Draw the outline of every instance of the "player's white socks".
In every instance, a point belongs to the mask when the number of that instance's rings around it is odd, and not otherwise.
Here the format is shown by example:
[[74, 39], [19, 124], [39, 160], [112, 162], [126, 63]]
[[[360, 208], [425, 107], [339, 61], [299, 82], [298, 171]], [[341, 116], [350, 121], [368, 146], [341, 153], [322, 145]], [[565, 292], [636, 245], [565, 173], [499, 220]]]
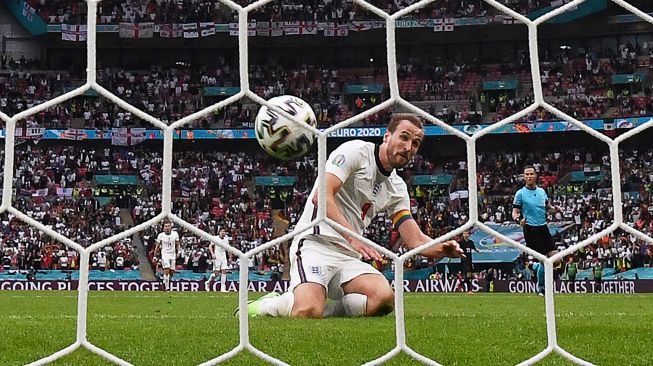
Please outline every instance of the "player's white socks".
[[339, 300], [331, 302], [327, 302], [323, 315], [325, 317], [361, 316], [366, 315], [367, 296], [359, 293], [352, 293], [344, 296]]
[[223, 273], [222, 273], [220, 277], [221, 288], [221, 292], [228, 292], [226, 283], [227, 279], [227, 274]]
[[287, 292], [278, 297], [270, 298], [261, 300], [258, 311], [259, 315], [263, 316], [284, 317], [289, 317], [291, 313], [294, 303], [294, 294], [291, 292]]
[[[353, 293], [344, 296], [341, 300], [326, 303], [323, 315], [325, 317], [360, 316], [366, 315], [367, 296], [362, 294]], [[259, 315], [263, 316], [284, 317], [289, 317], [291, 313], [294, 303], [294, 294], [291, 292], [287, 292], [278, 297], [266, 299], [262, 300], [258, 310]]]
[[216, 273], [214, 272], [215, 273], [211, 273], [210, 278], [209, 276], [208, 282], [213, 282], [216, 277]]
[[168, 274], [164, 274], [163, 277], [163, 279], [164, 287], [166, 291], [169, 290], [170, 280], [170, 276]]

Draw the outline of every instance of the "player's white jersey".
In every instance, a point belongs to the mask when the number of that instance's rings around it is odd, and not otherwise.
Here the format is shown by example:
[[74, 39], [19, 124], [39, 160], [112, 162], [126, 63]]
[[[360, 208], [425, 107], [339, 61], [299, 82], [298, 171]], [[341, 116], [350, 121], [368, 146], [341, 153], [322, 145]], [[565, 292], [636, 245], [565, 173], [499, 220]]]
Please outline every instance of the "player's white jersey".
[[[218, 245], [214, 243], [214, 253], [213, 251], [214, 258], [226, 258], [226, 251]], [[226, 235], [223, 239], [218, 236], [217, 235], [216, 240], [216, 241], [220, 243], [225, 245], [229, 245], [229, 240], [227, 236]]]
[[[383, 169], [379, 160], [378, 146], [373, 143], [359, 140], [353, 140], [342, 144], [330, 154], [326, 164], [326, 172], [335, 175], [344, 183], [336, 195], [336, 200], [347, 221], [351, 224], [355, 232], [362, 233], [376, 215], [380, 212], [385, 212], [391, 216], [398, 213], [409, 214], [410, 210], [410, 203], [406, 185], [402, 178], [397, 175], [396, 171], [388, 172]], [[353, 255], [358, 255], [344, 238], [327, 224], [323, 222], [299, 236], [314, 240], [327, 245], [335, 243], [345, 248]], [[312, 201], [312, 197], [316, 193], [319, 182], [316, 181], [312, 191], [308, 198], [302, 215], [297, 226], [309, 223], [317, 216], [317, 208]], [[330, 245], [337, 250], [336, 246]]]
[[156, 240], [161, 246], [161, 252], [162, 256], [175, 257], [176, 255], [176, 242], [179, 241], [179, 234], [175, 231], [171, 231], [171, 233], [167, 234], [164, 232], [159, 233]]

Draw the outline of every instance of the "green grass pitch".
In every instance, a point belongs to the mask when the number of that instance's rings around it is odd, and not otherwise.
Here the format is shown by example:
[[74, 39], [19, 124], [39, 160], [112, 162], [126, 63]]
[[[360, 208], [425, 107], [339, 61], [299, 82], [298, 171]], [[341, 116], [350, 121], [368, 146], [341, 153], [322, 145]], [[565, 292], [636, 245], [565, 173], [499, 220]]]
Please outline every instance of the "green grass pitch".
[[[196, 365], [234, 348], [238, 342], [238, 321], [232, 314], [237, 304], [237, 295], [214, 293], [91, 292], [89, 296], [88, 339], [94, 344], [136, 365]], [[543, 350], [547, 346], [543, 298], [530, 295], [492, 294], [405, 294], [407, 343], [415, 350], [445, 365], [514, 365]], [[649, 345], [653, 328], [653, 295], [556, 295], [558, 343], [571, 353], [600, 365], [650, 365], [653, 361], [653, 348]], [[395, 346], [395, 316], [375, 318], [311, 320], [259, 318], [250, 321], [250, 339], [257, 348], [293, 365], [357, 365], [381, 356]], [[73, 343], [75, 335], [77, 292], [2, 291], [0, 295], [0, 365], [21, 365], [48, 355]], [[112, 364], [82, 348], [57, 361], [53, 365], [97, 366]], [[248, 353], [241, 353], [224, 364], [231, 365], [261, 365], [265, 363]], [[416, 361], [403, 354], [386, 363], [390, 365], [418, 365]], [[571, 363], [557, 356], [550, 356], [538, 365], [566, 365]]]

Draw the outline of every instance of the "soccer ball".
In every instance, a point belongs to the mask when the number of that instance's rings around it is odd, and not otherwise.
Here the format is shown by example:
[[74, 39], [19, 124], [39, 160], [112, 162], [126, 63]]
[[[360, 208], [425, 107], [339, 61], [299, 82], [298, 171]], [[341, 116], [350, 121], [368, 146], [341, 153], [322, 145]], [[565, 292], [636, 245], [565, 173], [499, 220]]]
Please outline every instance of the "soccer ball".
[[[263, 105], [259, 110], [255, 120], [255, 132], [257, 140], [263, 149], [271, 156], [284, 160], [290, 160], [301, 156], [307, 153], [311, 148], [315, 139], [315, 135], [300, 127], [294, 122]], [[282, 95], [270, 99], [268, 102], [286, 112], [298, 120], [306, 123], [311, 126], [316, 127], [317, 124], [316, 117], [311, 107], [304, 101], [298, 97], [287, 95]]]

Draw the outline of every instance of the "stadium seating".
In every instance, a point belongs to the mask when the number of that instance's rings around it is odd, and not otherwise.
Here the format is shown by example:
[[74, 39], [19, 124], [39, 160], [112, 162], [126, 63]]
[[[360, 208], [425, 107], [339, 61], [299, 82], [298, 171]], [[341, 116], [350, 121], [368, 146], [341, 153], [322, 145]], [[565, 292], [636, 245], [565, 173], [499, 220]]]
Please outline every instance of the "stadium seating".
[[[99, 24], [114, 24], [118, 22], [151, 21], [158, 23], [165, 23], [199, 21], [229, 22], [234, 21], [234, 17], [226, 6], [210, 1], [184, 1], [164, 1], [150, 2], [146, 5], [134, 0], [128, 1], [107, 0], [102, 2], [98, 10]], [[372, 19], [371, 15], [349, 0], [336, 2], [326, 1], [307, 2], [294, 0], [294, 1], [275, 1], [253, 12], [252, 18], [260, 21], [267, 20], [280, 21], [303, 20], [333, 21], [355, 19]], [[408, 17], [413, 18], [474, 17], [498, 13], [494, 8], [479, 0], [464, 0], [455, 2], [445, 1], [435, 1], [433, 5], [412, 13]], [[28, 1], [48, 23], [85, 22], [85, 7], [83, 1], [66, 1], [58, 0], [36, 1]], [[543, 1], [509, 2], [508, 6], [524, 15], [539, 9], [551, 6], [554, 1], [544, 0]], [[416, 2], [416, 0], [400, 1], [383, 0], [375, 2], [375, 6], [392, 14]], [[236, 1], [242, 5], [247, 5], [248, 1]]]
[[[296, 162], [277, 164], [260, 154], [177, 151], [173, 170], [174, 212], [199, 227], [213, 233], [220, 227], [229, 227], [233, 245], [242, 250], [249, 250], [274, 237], [271, 214], [278, 207], [283, 208], [291, 229], [301, 213], [304, 202], [316, 175], [315, 157], [306, 157]], [[50, 224], [84, 246], [122, 229], [115, 226], [117, 211], [113, 205], [99, 206], [93, 199], [82, 197], [61, 198], [52, 184], [68, 178], [64, 186], [82, 192], [79, 188], [89, 184], [97, 174], [137, 174], [144, 189], [133, 203], [131, 213], [135, 223], [143, 222], [157, 214], [160, 207], [160, 150], [143, 150], [129, 153], [115, 147], [107, 151], [82, 147], [55, 148], [26, 145], [16, 151], [16, 175], [21, 183], [14, 205], [36, 219], [48, 218]], [[607, 171], [605, 156], [578, 149], [561, 152], [534, 152], [530, 154], [500, 152], [483, 154], [477, 168], [481, 198], [480, 216], [483, 221], [500, 223], [508, 219], [514, 187], [519, 185], [520, 173], [525, 163], [535, 160], [544, 186], [556, 204], [563, 206], [563, 214], [550, 220], [574, 223], [557, 241], [561, 249], [604, 228], [611, 219], [610, 197], [599, 193], [610, 181], [572, 183], [564, 178], [588, 164], [595, 164]], [[35, 264], [42, 269], [66, 267], [75, 269], [77, 260], [75, 253], [66, 251], [58, 244], [5, 213], [2, 220], [2, 231], [9, 234], [0, 251], [5, 270], [25, 270]], [[414, 193], [415, 219], [425, 232], [436, 237], [465, 222], [467, 211], [464, 202], [449, 199], [447, 190], [411, 187]], [[650, 262], [650, 248], [618, 231], [603, 242], [585, 248], [577, 257], [581, 269], [589, 268], [593, 258], [599, 256], [606, 266], [622, 272]], [[448, 174], [455, 178], [450, 187], [467, 187], [465, 164], [456, 158], [434, 159], [419, 154], [402, 173], [406, 177], [422, 174]], [[650, 192], [652, 167], [643, 163], [653, 155], [653, 149], [631, 151], [621, 157], [627, 171], [624, 175], [624, 192]], [[189, 269], [182, 276], [189, 279], [203, 276], [208, 267], [207, 243], [182, 230], [182, 249], [178, 266]], [[297, 178], [294, 191], [281, 206], [278, 198], [281, 193], [255, 187], [253, 178], [260, 175], [289, 175]], [[638, 193], [624, 202], [625, 221], [647, 233], [653, 232], [651, 216]], [[397, 236], [387, 218], [380, 217], [372, 223], [365, 233], [370, 239], [393, 248]], [[129, 241], [111, 245], [104, 268], [114, 270], [118, 251], [122, 256], [123, 267], [137, 268], [138, 260]], [[273, 249], [252, 259], [249, 267], [268, 275], [279, 270], [280, 249]], [[65, 211], [84, 209], [88, 216], [99, 220], [96, 225], [70, 221], [74, 215], [52, 215], [53, 206]], [[158, 228], [154, 227], [142, 233], [142, 242], [151, 253]], [[52, 170], [52, 161], [60, 165], [51, 175], [41, 175], [43, 180], [34, 180], [35, 172]], [[84, 174], [68, 177], [76, 169], [84, 169]], [[38, 238], [28, 245], [23, 238]], [[232, 269], [238, 268], [232, 257]], [[100, 265], [94, 256], [93, 265]]]
[[[138, 224], [155, 216], [161, 209], [161, 151], [144, 149], [136, 153], [114, 148], [101, 149], [90, 144], [83, 147], [31, 147], [30, 143], [16, 149], [16, 208], [51, 225], [84, 246], [125, 229], [115, 200], [96, 202], [91, 185], [96, 174], [136, 175], [140, 186], [129, 205], [132, 219]], [[263, 155], [214, 152], [199, 155], [193, 152], [175, 151], [173, 178], [174, 212], [197, 226], [210, 231], [224, 225], [234, 231], [233, 245], [246, 251], [272, 238], [272, 212], [282, 207], [291, 227], [296, 222], [315, 176], [315, 157], [274, 167]], [[467, 59], [412, 57], [398, 60], [399, 88], [403, 97], [450, 124], [496, 122], [533, 103], [526, 50], [515, 50], [507, 62]], [[583, 46], [572, 49], [557, 49], [541, 54], [541, 71], [545, 100], [577, 119], [643, 116], [653, 114], [650, 88], [622, 87], [611, 80], [620, 75], [649, 71], [651, 47], [634, 46], [625, 39], [599, 49]], [[508, 216], [512, 195], [525, 161], [542, 161], [543, 182], [555, 202], [565, 207], [564, 215], [552, 219], [573, 221], [575, 226], [559, 239], [561, 248], [605, 228], [612, 216], [608, 195], [596, 197], [596, 192], [610, 185], [608, 180], [571, 184], [562, 180], [573, 171], [582, 170], [585, 163], [598, 164], [603, 172], [609, 169], [603, 156], [586, 159], [587, 150], [570, 150], [516, 157], [506, 153], [488, 154], [479, 164], [480, 217], [489, 222], [500, 222]], [[170, 63], [144, 68], [104, 65], [97, 70], [98, 83], [167, 124], [215, 102], [220, 98], [207, 98], [205, 87], [232, 87], [239, 84], [237, 59], [219, 55], [213, 64], [182, 66]], [[347, 86], [366, 83], [387, 86], [386, 70], [378, 65], [355, 68], [341, 60], [322, 64], [317, 57], [298, 65], [262, 57], [264, 61], [252, 63], [250, 71], [251, 89], [264, 98], [283, 93], [298, 95], [313, 104], [321, 128], [335, 124], [380, 103], [388, 91], [372, 96], [349, 94]], [[84, 70], [57, 70], [43, 61], [23, 58], [4, 60], [0, 72], [0, 110], [10, 116], [83, 84]], [[83, 95], [17, 122], [19, 127], [73, 128], [82, 126], [100, 131], [114, 127], [147, 126], [144, 122], [94, 95]], [[99, 23], [151, 20], [157, 22], [203, 21], [233, 22], [233, 15], [218, 2], [198, 1], [195, 6], [174, 10], [179, 2], [166, 1], [148, 2], [107, 0], [100, 3]], [[624, 191], [635, 192], [641, 197], [624, 202], [624, 218], [644, 232], [651, 232], [651, 217], [645, 204], [651, 188], [650, 167], [639, 163], [651, 155], [649, 150], [624, 156]], [[415, 217], [425, 232], [434, 237], [466, 221], [466, 202], [450, 201], [446, 194], [439, 192], [415, 198]], [[330, 19], [366, 16], [350, 1], [311, 2], [274, 2], [252, 15], [259, 19], [299, 19], [311, 14]], [[38, 237], [29, 253], [31, 261], [50, 245], [52, 253], [61, 247], [4, 213], [2, 227], [13, 238], [4, 245], [2, 254], [9, 267], [28, 269], [29, 260], [15, 248], [23, 246], [19, 236]], [[449, 174], [455, 177], [449, 188], [462, 189], [468, 184], [463, 161], [419, 156], [403, 174]], [[194, 127], [251, 128], [258, 105], [246, 102], [194, 122]], [[437, 1], [409, 17], [451, 16], [456, 17], [476, 16], [495, 11], [482, 1], [468, 0], [460, 2]], [[30, 1], [49, 23], [75, 23], [84, 20], [84, 1]], [[269, 192], [255, 188], [255, 175], [286, 175], [296, 177], [296, 186], [282, 206], [275, 203]], [[384, 217], [369, 227], [365, 235], [392, 248], [396, 234]], [[181, 268], [193, 267], [191, 258], [207, 255], [201, 251], [206, 243], [186, 242]], [[509, 4], [524, 13], [552, 5], [550, 1], [522, 1]], [[369, 126], [384, 125], [390, 118], [392, 109], [368, 117], [361, 125]], [[619, 232], [609, 238], [609, 246], [622, 248], [639, 244]], [[515, 81], [517, 86], [508, 92], [492, 92], [484, 83]], [[381, 1], [374, 4], [391, 13], [414, 2]], [[558, 118], [540, 108], [521, 121], [534, 122]], [[150, 251], [157, 228], [142, 233], [146, 245]], [[122, 259], [136, 257], [129, 243], [116, 244], [126, 252]], [[252, 267], [266, 266], [268, 253], [254, 261]], [[598, 255], [598, 245], [587, 247], [591, 256]], [[60, 213], [84, 213], [84, 219]], [[45, 268], [57, 268], [60, 256]], [[108, 268], [112, 268], [116, 258], [109, 258]], [[136, 266], [134, 259], [127, 266]]]
[[[424, 59], [412, 58], [399, 63], [399, 88], [403, 96], [450, 124], [491, 122], [501, 120], [533, 103], [529, 72], [521, 63], [499, 64], [458, 63], [439, 59], [435, 68]], [[610, 77], [630, 72], [648, 72], [648, 68], [640, 66], [639, 60], [648, 58], [646, 51], [636, 52], [632, 46], [620, 43], [616, 50], [606, 49], [600, 52], [590, 49], [571, 54], [566, 51], [554, 52], [541, 68], [541, 76], [546, 100], [569, 115], [578, 119], [639, 116], [653, 113], [649, 89], [632, 95], [629, 88], [619, 88], [610, 84]], [[98, 82], [126, 101], [168, 124], [218, 101], [205, 93], [204, 88], [238, 85], [237, 64], [235, 60], [219, 58], [214, 65], [202, 65], [191, 69], [155, 67], [149, 70], [101, 69], [98, 73]], [[352, 69], [332, 65], [328, 67], [307, 64], [290, 67], [271, 62], [257, 65], [251, 71], [252, 90], [264, 98], [282, 94], [298, 95], [308, 101], [315, 108], [319, 126], [326, 127], [342, 121], [381, 102], [384, 95], [357, 95], [346, 92], [347, 85], [363, 82], [388, 86], [384, 69]], [[0, 110], [11, 115], [31, 107], [82, 84], [82, 74], [58, 70], [48, 70], [36, 60], [10, 60], [5, 71], [0, 71]], [[102, 130], [114, 127], [136, 127], [149, 125], [101, 98], [90, 95], [72, 100], [18, 122], [18, 127], [70, 128], [74, 123]], [[246, 102], [230, 106], [223, 112], [204, 117], [193, 124], [196, 128], [250, 128], [258, 105]], [[500, 92], [484, 90], [484, 83], [515, 79], [518, 83], [514, 90]], [[544, 121], [558, 118], [543, 110], [538, 110], [525, 117], [523, 121]], [[361, 125], [383, 125], [388, 119], [388, 111], [368, 117]]]

